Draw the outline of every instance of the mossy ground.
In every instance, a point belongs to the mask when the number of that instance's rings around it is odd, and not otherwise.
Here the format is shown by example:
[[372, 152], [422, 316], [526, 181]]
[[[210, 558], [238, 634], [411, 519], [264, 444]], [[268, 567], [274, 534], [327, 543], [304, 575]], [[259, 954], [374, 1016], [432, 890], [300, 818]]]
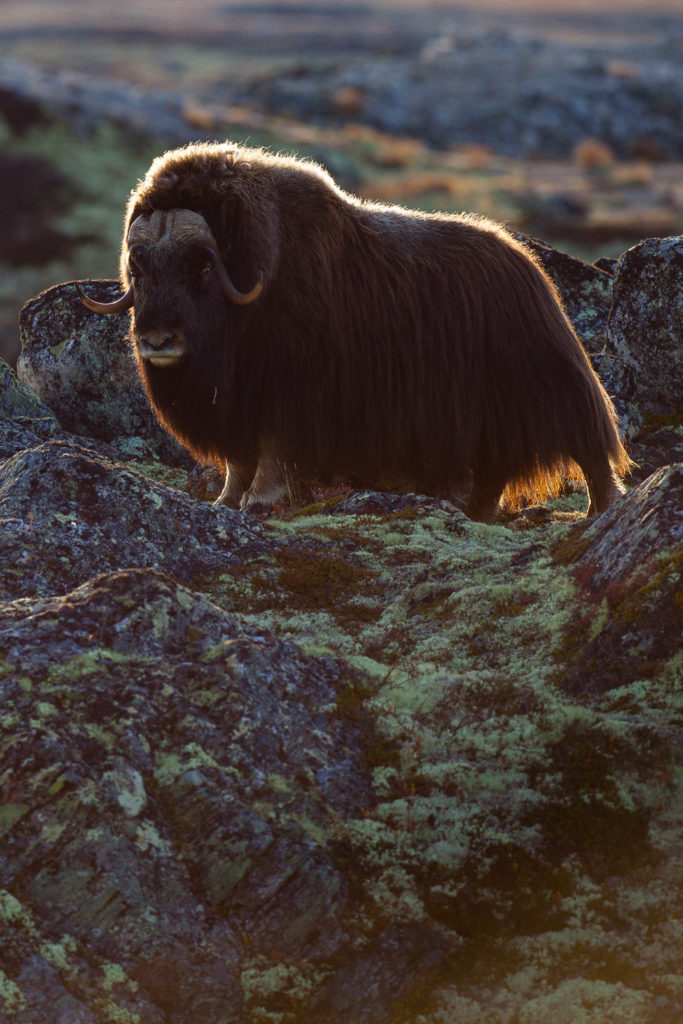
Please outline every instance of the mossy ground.
[[[28, 793], [18, 763], [0, 773], [7, 797], [0, 819], [3, 843], [33, 837], [21, 855], [29, 865], [34, 848], [85, 859], [79, 872], [38, 870], [17, 881], [11, 900], [68, 907], [58, 929], [18, 934], [4, 947], [0, 997], [10, 1021], [25, 1007], [19, 964], [39, 954], [66, 988], [85, 956], [88, 927], [155, 935], [154, 920], [135, 903], [135, 886], [158, 899], [158, 878], [170, 880], [161, 905], [175, 926], [164, 901], [187, 870], [210, 912], [233, 922], [249, 899], [260, 871], [299, 886], [296, 914], [273, 926], [278, 899], [266, 914], [244, 912], [235, 980], [249, 1024], [290, 1024], [346, 1018], [329, 995], [324, 1016], [313, 1009], [334, 984], [340, 954], [308, 952], [308, 935], [339, 935], [361, 965], [381, 955], [383, 938], [397, 929], [429, 953], [382, 1002], [381, 1024], [555, 1024], [556, 1019], [673, 1024], [683, 1001], [678, 965], [683, 943], [680, 883], [683, 855], [675, 838], [683, 804], [679, 725], [681, 657], [673, 641], [661, 642], [656, 659], [638, 658], [618, 640], [628, 629], [644, 643], [656, 627], [668, 638], [680, 605], [680, 557], [667, 550], [617, 584], [595, 587], [580, 496], [568, 495], [540, 513], [483, 526], [442, 502], [392, 500], [388, 513], [349, 513], [338, 498], [258, 523], [252, 554], [192, 576], [190, 589], [140, 569], [99, 577], [41, 611], [36, 630], [59, 621], [59, 655], [45, 654], [34, 628], [30, 648], [0, 649], [4, 732], [19, 749], [59, 750], [68, 737], [70, 762], [89, 774], [75, 785], [63, 753], [37, 765]], [[151, 991], [159, 1006], [172, 998], [155, 977], [177, 977], [167, 957], [132, 972], [101, 951], [102, 977], [86, 996], [102, 1021], [133, 1021]], [[242, 520], [207, 509], [203, 543], [239, 543]], [[335, 798], [321, 788], [330, 755], [348, 743], [336, 770], [353, 771]], [[87, 522], [94, 501], [82, 467], [73, 512]], [[139, 475], [107, 463], [109, 494], [123, 481], [141, 488]], [[367, 780], [351, 811], [338, 803], [363, 775]], [[160, 553], [178, 547], [178, 525], [158, 540]], [[181, 974], [176, 989], [191, 1002], [196, 982]], [[201, 919], [192, 923], [207, 958], [213, 956]], [[9, 607], [19, 627], [29, 596]], [[176, 472], [166, 483], [187, 491], [187, 476]], [[141, 449], [139, 473], [157, 477]], [[182, 498], [183, 522], [200, 511]], [[349, 987], [361, 985], [362, 966], [355, 966]], [[128, 857], [137, 870], [115, 874]], [[53, 471], [69, 495], [72, 480]], [[228, 810], [239, 794], [239, 818]], [[119, 539], [108, 553], [120, 557]]]
[[[372, 770], [377, 801], [359, 820], [339, 822], [332, 837], [337, 856], [358, 887], [354, 929], [366, 937], [395, 920], [438, 929], [449, 950], [431, 995], [418, 1006], [397, 1001], [394, 1020], [412, 1024], [549, 1022], [554, 1020], [673, 1021], [671, 1006], [683, 1007], [683, 987], [675, 963], [681, 904], [662, 895], [683, 864], [667, 838], [683, 793], [671, 724], [681, 666], [675, 641], [663, 645], [656, 664], [646, 664], [619, 648], [618, 631], [653, 614], [664, 582], [681, 581], [679, 560], [663, 560], [651, 577], [589, 597], [573, 564], [586, 547], [576, 500], [561, 501], [542, 523], [482, 526], [443, 511], [355, 517], [312, 510], [304, 517], [271, 523], [284, 545], [278, 556], [248, 572], [218, 574], [209, 585], [213, 601], [237, 613], [249, 628], [265, 627], [315, 653], [327, 652], [362, 671], [363, 684], [351, 680], [339, 693], [339, 705], [368, 724], [366, 761]], [[673, 638], [676, 601], [663, 632]], [[600, 681], [610, 672], [610, 689]]]

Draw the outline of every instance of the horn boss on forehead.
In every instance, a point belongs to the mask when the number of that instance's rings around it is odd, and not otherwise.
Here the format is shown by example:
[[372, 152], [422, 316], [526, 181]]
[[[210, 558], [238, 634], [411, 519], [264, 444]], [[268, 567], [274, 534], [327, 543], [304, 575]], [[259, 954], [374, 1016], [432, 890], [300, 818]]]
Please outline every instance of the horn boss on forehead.
[[562, 309], [556, 290], [531, 253], [499, 225], [474, 216], [427, 214], [362, 202], [340, 190], [317, 165], [228, 144], [199, 144], [168, 153], [157, 159], [129, 201], [123, 256], [140, 245], [140, 264], [121, 303], [134, 302], [133, 338], [144, 383], [161, 421], [198, 456], [222, 464], [227, 480], [218, 502], [245, 509], [271, 505], [283, 497], [287, 471], [330, 481], [339, 477], [364, 487], [406, 489], [442, 495], [469, 489], [468, 514], [487, 521], [496, 515], [501, 494], [552, 492], [572, 465], [582, 469], [590, 495], [589, 514], [600, 514], [622, 491], [621, 479], [631, 463], [619, 439], [614, 409]]
[[137, 216], [130, 225], [126, 239], [128, 246], [139, 243], [157, 245], [196, 242], [217, 248], [216, 242], [204, 217], [195, 211], [184, 209], [171, 209], [169, 210], [155, 210], [150, 213]]

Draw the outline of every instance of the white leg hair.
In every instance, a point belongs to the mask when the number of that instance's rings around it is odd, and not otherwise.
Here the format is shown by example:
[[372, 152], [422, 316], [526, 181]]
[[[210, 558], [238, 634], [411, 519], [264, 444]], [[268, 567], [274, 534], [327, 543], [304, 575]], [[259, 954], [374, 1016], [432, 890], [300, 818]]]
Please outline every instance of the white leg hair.
[[253, 470], [249, 471], [233, 463], [232, 465], [226, 462], [226, 472], [225, 483], [222, 492], [214, 502], [214, 505], [225, 505], [231, 508], [238, 509], [244, 493], [253, 477]]

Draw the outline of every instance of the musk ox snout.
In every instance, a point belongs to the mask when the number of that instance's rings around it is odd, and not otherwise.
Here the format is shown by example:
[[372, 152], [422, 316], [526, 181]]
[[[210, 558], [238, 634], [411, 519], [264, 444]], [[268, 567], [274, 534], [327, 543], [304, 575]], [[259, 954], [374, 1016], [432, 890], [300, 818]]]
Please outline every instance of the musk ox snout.
[[185, 357], [187, 351], [185, 335], [182, 330], [174, 330], [162, 328], [153, 328], [144, 332], [136, 332], [137, 345], [138, 353], [142, 359], [158, 367], [164, 367], [176, 364]]

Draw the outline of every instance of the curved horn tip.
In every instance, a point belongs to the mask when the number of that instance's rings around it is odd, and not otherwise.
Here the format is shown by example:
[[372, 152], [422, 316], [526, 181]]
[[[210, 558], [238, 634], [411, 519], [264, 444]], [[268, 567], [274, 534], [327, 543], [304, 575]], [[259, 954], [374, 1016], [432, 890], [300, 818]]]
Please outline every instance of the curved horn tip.
[[110, 303], [103, 303], [89, 298], [83, 291], [78, 281], [74, 282], [76, 290], [84, 306], [94, 312], [102, 314], [113, 314], [127, 311], [132, 308], [134, 301], [134, 290], [132, 284], [122, 296]]
[[228, 292], [228, 298], [233, 302], [240, 305], [245, 305], [257, 300], [263, 289], [263, 279], [260, 275], [257, 283], [249, 292], [245, 293], [240, 292], [235, 288]]
[[234, 284], [223, 261], [221, 256], [214, 244], [203, 246], [211, 259], [219, 280], [225, 299], [237, 305], [246, 305], [256, 300], [262, 292], [264, 286], [262, 273], [259, 273], [258, 281], [249, 292], [241, 292]]

